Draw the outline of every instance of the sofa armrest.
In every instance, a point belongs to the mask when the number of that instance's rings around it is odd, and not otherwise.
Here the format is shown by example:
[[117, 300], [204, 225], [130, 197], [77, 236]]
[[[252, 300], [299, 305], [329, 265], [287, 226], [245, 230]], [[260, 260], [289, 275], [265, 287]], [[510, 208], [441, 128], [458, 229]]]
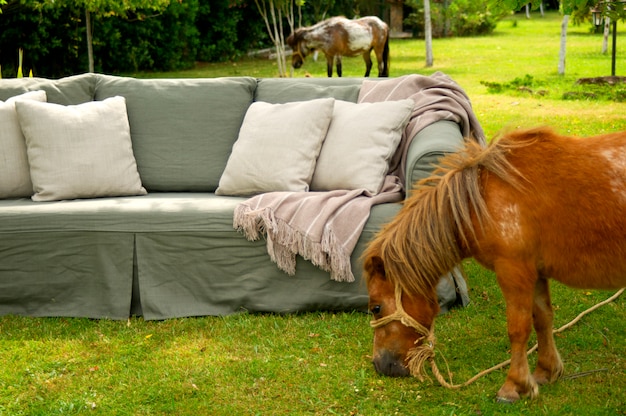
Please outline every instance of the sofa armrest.
[[408, 195], [413, 188], [414, 183], [431, 175], [433, 171], [434, 167], [444, 155], [460, 150], [464, 143], [464, 139], [458, 124], [451, 121], [442, 120], [435, 122], [421, 130], [412, 141], [407, 152], [406, 169], [406, 189]]

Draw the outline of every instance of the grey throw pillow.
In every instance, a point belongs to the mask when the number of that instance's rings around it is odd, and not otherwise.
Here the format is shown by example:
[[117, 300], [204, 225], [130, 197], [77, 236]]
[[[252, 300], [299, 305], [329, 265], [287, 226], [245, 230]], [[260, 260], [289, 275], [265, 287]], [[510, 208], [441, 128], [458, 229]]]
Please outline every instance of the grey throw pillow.
[[11, 198], [30, 197], [33, 193], [33, 187], [31, 182], [25, 141], [19, 122], [15, 107], [15, 102], [22, 100], [33, 100], [43, 102], [47, 99], [45, 91], [32, 91], [11, 98], [4, 102], [0, 102], [0, 199]]
[[126, 111], [125, 98], [117, 96], [105, 100], [67, 106], [29, 101], [16, 101], [16, 110], [25, 138], [34, 194], [31, 198], [35, 201], [49, 201], [67, 199], [115, 196], [142, 195], [146, 194], [139, 177], [131, 143], [129, 124]]
[[381, 189], [388, 170], [390, 161], [398, 146], [413, 109], [414, 101], [410, 99], [358, 104], [336, 100], [332, 120], [318, 160], [311, 184], [311, 191], [327, 191], [341, 189], [365, 189], [372, 194], [377, 194]]
[[244, 120], [216, 192], [217, 195], [237, 195], [244, 196], [273, 191], [308, 191], [316, 162], [330, 123], [335, 99], [325, 98], [307, 101], [278, 104], [271, 104], [263, 102], [255, 102], [249, 107]]

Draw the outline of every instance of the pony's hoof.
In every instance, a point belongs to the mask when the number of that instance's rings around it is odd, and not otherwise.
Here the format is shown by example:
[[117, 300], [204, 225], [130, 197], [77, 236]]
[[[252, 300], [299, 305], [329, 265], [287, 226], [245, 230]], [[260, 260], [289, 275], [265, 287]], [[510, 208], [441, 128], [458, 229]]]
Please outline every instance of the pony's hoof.
[[533, 373], [533, 377], [536, 383], [540, 385], [550, 384], [555, 382], [563, 376], [564, 368], [562, 364], [559, 359], [559, 362], [550, 369], [542, 368], [538, 366]]
[[537, 397], [539, 393], [539, 388], [536, 382], [532, 379], [533, 378], [529, 379], [527, 384], [522, 387], [520, 387], [511, 382], [506, 382], [497, 393], [497, 403], [507, 403], [509, 404], [517, 402], [522, 397], [526, 397], [533, 399]]
[[495, 401], [499, 404], [505, 404], [510, 405], [514, 404], [517, 400], [518, 399], [514, 399], [507, 397], [502, 397], [498, 396]]
[[502, 387], [497, 394], [497, 403], [508, 404], [512, 404], [519, 400], [521, 396], [520, 396], [518, 392], [514, 389]]
[[532, 375], [536, 383], [541, 386], [542, 385], [550, 384], [556, 380], [556, 377], [553, 378], [551, 375], [544, 373], [537, 373]]

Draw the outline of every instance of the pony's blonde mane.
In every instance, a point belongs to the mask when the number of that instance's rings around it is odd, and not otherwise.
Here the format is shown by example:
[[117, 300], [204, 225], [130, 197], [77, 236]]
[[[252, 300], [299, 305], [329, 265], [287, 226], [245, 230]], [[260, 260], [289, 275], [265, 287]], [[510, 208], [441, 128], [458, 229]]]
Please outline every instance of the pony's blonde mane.
[[536, 139], [517, 141], [505, 137], [499, 140], [494, 139], [487, 148], [469, 140], [462, 150], [444, 157], [431, 176], [417, 183], [411, 195], [406, 200], [399, 214], [381, 230], [371, 242], [363, 255], [366, 263], [374, 257], [379, 257], [384, 265], [385, 276], [409, 294], [417, 294], [427, 297], [443, 275], [453, 269], [462, 259], [462, 245], [466, 245], [477, 235], [471, 218], [474, 214], [480, 228], [492, 220], [481, 192], [481, 174], [485, 171], [495, 175], [516, 188], [521, 188], [522, 175], [506, 158], [512, 149], [528, 145]]

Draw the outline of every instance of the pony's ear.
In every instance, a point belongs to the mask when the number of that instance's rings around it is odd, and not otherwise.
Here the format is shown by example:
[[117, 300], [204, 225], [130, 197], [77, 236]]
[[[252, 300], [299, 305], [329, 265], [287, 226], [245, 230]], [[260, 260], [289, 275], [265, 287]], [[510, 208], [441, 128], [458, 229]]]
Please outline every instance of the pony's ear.
[[364, 263], [364, 268], [367, 273], [370, 277], [376, 275], [384, 279], [385, 277], [385, 273], [384, 262], [382, 258], [378, 256], [374, 255], [366, 259]]

